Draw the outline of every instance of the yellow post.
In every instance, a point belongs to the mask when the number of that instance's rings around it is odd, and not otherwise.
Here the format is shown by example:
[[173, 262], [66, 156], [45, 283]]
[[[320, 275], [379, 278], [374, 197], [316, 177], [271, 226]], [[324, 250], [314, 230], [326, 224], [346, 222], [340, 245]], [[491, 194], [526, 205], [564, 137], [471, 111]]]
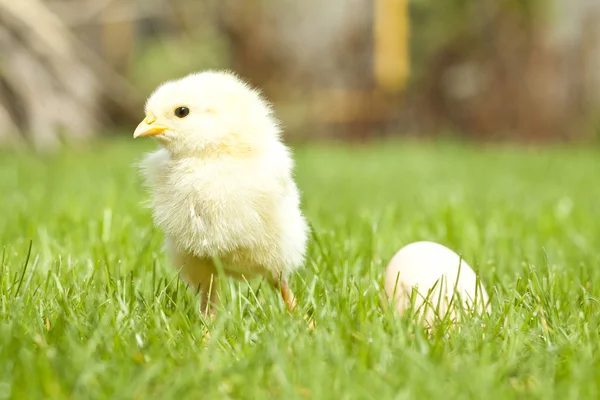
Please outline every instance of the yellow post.
[[409, 25], [408, 0], [374, 0], [374, 19], [373, 23], [374, 35], [374, 67], [375, 79], [379, 87], [388, 92], [397, 92], [403, 89], [408, 78], [410, 66], [409, 47]]

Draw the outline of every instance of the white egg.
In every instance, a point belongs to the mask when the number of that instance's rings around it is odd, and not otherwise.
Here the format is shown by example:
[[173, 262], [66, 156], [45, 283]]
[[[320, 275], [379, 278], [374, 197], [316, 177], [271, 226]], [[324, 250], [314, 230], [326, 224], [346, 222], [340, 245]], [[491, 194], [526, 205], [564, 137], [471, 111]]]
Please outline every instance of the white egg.
[[449, 317], [454, 321], [460, 317], [459, 305], [465, 309], [480, 312], [489, 310], [487, 292], [470, 266], [457, 254], [445, 246], [431, 242], [423, 241], [409, 244], [399, 250], [389, 263], [386, 270], [385, 289], [389, 299], [395, 304], [398, 311], [403, 314], [409, 309], [414, 288], [416, 289], [414, 305], [414, 311], [424, 320], [425, 324], [430, 326], [434, 324], [437, 316], [441, 319]]

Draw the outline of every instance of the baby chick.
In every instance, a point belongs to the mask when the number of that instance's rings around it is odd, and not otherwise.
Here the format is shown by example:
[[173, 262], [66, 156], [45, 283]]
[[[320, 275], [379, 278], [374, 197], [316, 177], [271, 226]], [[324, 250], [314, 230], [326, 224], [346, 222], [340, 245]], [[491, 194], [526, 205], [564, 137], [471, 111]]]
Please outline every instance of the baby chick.
[[165, 249], [173, 265], [188, 284], [201, 292], [202, 310], [213, 314], [217, 302], [216, 285], [218, 266], [222, 265], [225, 275], [241, 278], [264, 277], [278, 289], [290, 311], [295, 305], [295, 299], [288, 285], [288, 275], [303, 265], [307, 243], [308, 227], [300, 208], [299, 192], [292, 176], [293, 161], [289, 150], [281, 140], [279, 127], [269, 104], [255, 90], [229, 72], [206, 71], [162, 84], [148, 99], [145, 109], [146, 117], [136, 128], [133, 138], [154, 136], [160, 145], [160, 149], [147, 155], [140, 168], [152, 195], [151, 203], [155, 224], [166, 233]]

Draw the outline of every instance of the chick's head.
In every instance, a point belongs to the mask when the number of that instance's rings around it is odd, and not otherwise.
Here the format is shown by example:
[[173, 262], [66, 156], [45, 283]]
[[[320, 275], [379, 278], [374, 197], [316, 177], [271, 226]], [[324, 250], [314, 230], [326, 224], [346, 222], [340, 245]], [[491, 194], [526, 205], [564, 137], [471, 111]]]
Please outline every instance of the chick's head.
[[166, 82], [157, 88], [146, 103], [146, 117], [138, 126], [134, 133], [134, 138], [152, 136], [174, 156], [202, 156], [212, 153], [223, 153], [236, 154], [257, 151], [279, 136], [277, 121], [273, 116], [269, 104], [263, 100], [259, 93], [231, 73], [208, 71], [187, 76], [178, 80]]

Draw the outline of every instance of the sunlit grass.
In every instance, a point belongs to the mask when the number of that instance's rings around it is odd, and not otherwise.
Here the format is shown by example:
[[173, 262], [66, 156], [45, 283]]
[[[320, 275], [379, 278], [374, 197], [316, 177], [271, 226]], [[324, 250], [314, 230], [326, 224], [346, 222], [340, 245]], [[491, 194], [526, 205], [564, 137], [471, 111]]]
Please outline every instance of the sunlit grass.
[[[305, 268], [291, 280], [301, 307], [297, 315], [289, 315], [274, 291], [259, 282], [228, 281], [223, 287], [224, 304], [217, 322], [211, 325], [198, 315], [195, 295], [184, 288], [161, 252], [162, 234], [153, 227], [149, 210], [141, 206], [146, 197], [134, 166], [147, 144], [100, 143], [82, 152], [68, 151], [50, 159], [4, 153], [0, 158], [0, 237], [2, 248], [0, 271], [0, 398], [143, 398], [299, 398], [322, 399], [526, 398], [600, 399], [599, 309], [600, 247], [600, 152], [593, 150], [528, 150], [392, 143], [356, 148], [333, 145], [296, 149], [297, 181], [303, 192], [304, 209], [315, 231]], [[481, 277], [492, 298], [492, 316], [466, 321], [458, 331], [440, 331], [428, 336], [419, 326], [382, 308], [383, 274], [386, 263], [401, 246], [417, 240], [435, 240], [461, 253]], [[313, 314], [318, 326], [310, 332], [302, 318], [303, 313]]]

